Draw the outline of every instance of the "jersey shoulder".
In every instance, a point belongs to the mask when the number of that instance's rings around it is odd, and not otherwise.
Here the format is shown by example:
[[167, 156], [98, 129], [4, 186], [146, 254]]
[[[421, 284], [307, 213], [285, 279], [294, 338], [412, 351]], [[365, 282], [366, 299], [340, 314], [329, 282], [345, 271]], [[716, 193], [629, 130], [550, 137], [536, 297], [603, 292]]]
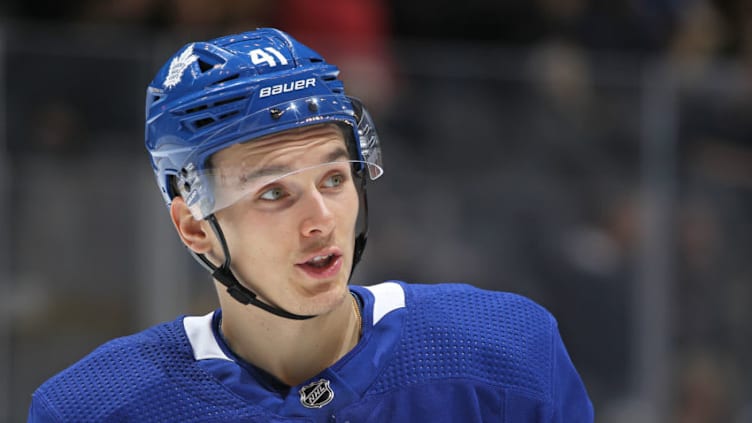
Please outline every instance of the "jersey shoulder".
[[420, 383], [442, 379], [463, 380], [528, 392], [542, 399], [548, 399], [551, 391], [551, 371], [553, 363], [553, 344], [557, 332], [555, 319], [546, 309], [524, 296], [506, 292], [489, 291], [463, 284], [402, 284], [405, 291], [407, 313], [400, 343], [382, 381], [381, 389], [392, 389], [398, 386]]
[[[195, 398], [206, 399], [215, 381], [199, 367], [195, 363], [190, 345], [183, 329], [182, 317], [174, 321], [158, 325], [136, 334], [112, 340], [102, 345], [80, 360], [51, 378], [39, 387], [33, 396], [32, 407], [38, 406], [55, 415], [60, 421], [116, 421], [127, 420], [129, 416], [150, 416], [155, 421], [176, 421], [176, 413], [185, 411], [191, 413], [190, 407], [182, 409], [176, 405], [183, 403], [196, 403]], [[222, 404], [221, 398], [228, 398], [225, 392], [221, 391], [217, 403]], [[181, 421], [191, 421], [187, 418]]]
[[454, 326], [460, 323], [468, 329], [467, 333], [476, 336], [486, 334], [508, 341], [516, 341], [514, 334], [525, 333], [532, 335], [541, 332], [548, 334], [555, 321], [552, 315], [543, 307], [527, 297], [509, 292], [486, 290], [467, 284], [448, 283], [432, 285], [405, 284], [406, 297], [412, 309], [424, 319], [429, 319], [434, 324], [443, 324]]

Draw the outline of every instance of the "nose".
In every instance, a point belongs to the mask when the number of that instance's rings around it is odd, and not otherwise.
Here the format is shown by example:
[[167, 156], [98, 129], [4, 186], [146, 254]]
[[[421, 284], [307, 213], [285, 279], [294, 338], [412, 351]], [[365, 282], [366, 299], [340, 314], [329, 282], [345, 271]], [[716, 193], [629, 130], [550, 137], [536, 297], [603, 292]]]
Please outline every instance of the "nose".
[[301, 222], [301, 234], [305, 237], [327, 236], [334, 230], [335, 224], [335, 216], [327, 200], [320, 191], [314, 189], [307, 195], [301, 205], [303, 212], [303, 218]]

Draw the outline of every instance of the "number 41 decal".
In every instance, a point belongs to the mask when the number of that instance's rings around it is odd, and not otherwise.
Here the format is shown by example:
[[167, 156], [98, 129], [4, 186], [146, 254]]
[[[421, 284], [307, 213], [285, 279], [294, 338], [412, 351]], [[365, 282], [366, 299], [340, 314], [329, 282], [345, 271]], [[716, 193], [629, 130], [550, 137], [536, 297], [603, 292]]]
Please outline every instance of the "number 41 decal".
[[288, 60], [283, 56], [281, 52], [276, 49], [272, 47], [267, 47], [263, 49], [255, 49], [249, 52], [251, 60], [254, 65], [258, 65], [264, 63], [268, 64], [268, 66], [273, 67], [278, 66], [277, 59], [281, 65], [288, 65]]

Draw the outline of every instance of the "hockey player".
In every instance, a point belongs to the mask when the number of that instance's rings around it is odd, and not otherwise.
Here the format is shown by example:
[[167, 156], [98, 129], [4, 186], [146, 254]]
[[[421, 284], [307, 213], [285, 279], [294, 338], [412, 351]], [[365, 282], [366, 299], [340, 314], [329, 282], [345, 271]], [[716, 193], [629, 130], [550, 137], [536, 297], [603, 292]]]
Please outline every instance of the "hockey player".
[[379, 139], [367, 110], [356, 100], [345, 95], [336, 67], [286, 34], [273, 29], [260, 30], [186, 45], [163, 66], [147, 89], [145, 138], [156, 177], [178, 235], [189, 251], [212, 274], [221, 307], [208, 315], [183, 317], [107, 343], [46, 382], [33, 394], [29, 422], [593, 422], [593, 410], [585, 389], [561, 341], [554, 318], [546, 310], [524, 297], [456, 284], [414, 285], [393, 280], [365, 288], [347, 283], [365, 247], [367, 218], [366, 185], [383, 174]]

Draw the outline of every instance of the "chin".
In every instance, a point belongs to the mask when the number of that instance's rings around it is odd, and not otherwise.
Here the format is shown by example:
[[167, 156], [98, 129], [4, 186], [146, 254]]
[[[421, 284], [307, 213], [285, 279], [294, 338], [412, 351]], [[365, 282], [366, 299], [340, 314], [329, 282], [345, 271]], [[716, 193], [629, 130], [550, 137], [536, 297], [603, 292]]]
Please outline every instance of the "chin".
[[313, 291], [308, 291], [301, 301], [300, 308], [303, 314], [309, 314], [318, 315], [325, 314], [334, 310], [339, 306], [348, 298], [349, 290], [346, 281], [342, 282], [334, 282], [325, 287], [321, 286], [322, 289], [317, 289]]

